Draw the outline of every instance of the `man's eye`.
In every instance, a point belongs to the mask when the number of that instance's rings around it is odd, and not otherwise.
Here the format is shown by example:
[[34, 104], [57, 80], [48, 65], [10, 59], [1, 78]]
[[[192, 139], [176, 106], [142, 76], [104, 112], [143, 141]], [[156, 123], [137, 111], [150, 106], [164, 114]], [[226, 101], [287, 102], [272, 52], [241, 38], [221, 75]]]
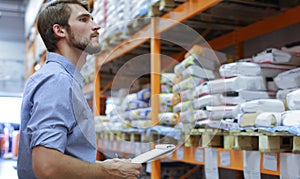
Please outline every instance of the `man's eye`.
[[88, 18], [80, 18], [79, 21], [83, 22], [87, 22], [88, 20]]

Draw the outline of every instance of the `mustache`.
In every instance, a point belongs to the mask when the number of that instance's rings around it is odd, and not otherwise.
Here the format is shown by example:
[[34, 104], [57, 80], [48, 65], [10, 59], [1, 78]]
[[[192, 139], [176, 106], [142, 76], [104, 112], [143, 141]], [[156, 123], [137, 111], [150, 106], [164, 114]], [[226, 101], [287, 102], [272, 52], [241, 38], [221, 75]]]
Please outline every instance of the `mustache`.
[[99, 32], [95, 32], [91, 34], [91, 37], [94, 37], [99, 36]]

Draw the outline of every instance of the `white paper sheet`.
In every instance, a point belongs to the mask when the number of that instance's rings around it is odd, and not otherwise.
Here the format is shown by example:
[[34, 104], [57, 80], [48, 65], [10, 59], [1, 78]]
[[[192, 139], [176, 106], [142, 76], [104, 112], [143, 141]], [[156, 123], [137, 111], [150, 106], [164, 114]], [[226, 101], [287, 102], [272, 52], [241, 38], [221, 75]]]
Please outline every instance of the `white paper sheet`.
[[266, 170], [277, 171], [277, 153], [264, 153], [263, 158], [263, 168]]
[[300, 178], [300, 155], [298, 154], [281, 153], [280, 156], [280, 179], [296, 179]]
[[261, 178], [260, 171], [260, 152], [256, 151], [244, 151], [244, 178], [247, 179], [259, 179]]
[[223, 166], [230, 166], [230, 152], [228, 151], [221, 151], [220, 154], [220, 165]]
[[204, 153], [203, 149], [197, 148], [195, 150], [195, 160], [199, 162], [204, 162]]
[[217, 149], [215, 148], [205, 148], [205, 175], [207, 179], [219, 179], [218, 168], [218, 160]]

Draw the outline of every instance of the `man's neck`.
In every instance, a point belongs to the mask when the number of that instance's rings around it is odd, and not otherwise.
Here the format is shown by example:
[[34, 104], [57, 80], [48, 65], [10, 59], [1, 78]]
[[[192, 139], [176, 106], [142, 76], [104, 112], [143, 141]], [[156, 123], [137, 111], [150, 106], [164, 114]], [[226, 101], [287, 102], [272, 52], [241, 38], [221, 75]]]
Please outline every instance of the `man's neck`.
[[78, 71], [80, 71], [83, 66], [86, 62], [86, 60], [87, 54], [81, 50], [74, 48], [65, 48], [63, 49], [59, 49], [55, 51], [57, 53], [63, 56], [69, 60], [74, 64]]

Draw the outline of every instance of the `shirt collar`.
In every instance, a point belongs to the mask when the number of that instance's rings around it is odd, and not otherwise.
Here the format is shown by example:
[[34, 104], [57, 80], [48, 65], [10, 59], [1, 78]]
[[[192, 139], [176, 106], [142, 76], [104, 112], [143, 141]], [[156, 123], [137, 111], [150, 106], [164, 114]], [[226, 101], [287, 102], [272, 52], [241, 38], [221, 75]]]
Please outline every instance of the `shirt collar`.
[[63, 66], [68, 73], [79, 83], [82, 88], [84, 84], [85, 83], [85, 79], [84, 78], [81, 74], [76, 68], [74, 64], [69, 61], [68, 59], [61, 55], [53, 52], [48, 52], [46, 58], [46, 63], [50, 62], [54, 62], [58, 63]]

